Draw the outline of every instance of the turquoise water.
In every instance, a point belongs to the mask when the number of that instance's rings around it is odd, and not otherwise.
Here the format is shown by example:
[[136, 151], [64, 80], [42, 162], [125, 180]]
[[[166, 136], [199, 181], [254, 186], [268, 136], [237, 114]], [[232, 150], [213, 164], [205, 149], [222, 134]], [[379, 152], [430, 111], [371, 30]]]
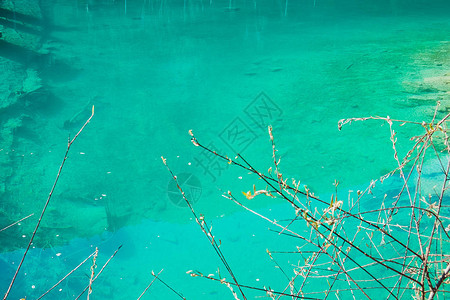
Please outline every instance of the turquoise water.
[[[440, 116], [450, 108], [449, 89], [450, 45], [450, 7], [447, 1], [322, 1], [180, 1], [6, 1], [0, 1], [1, 32], [0, 49], [1, 74], [0, 137], [1, 186], [0, 229], [34, 212], [32, 217], [0, 233], [1, 263], [6, 271], [0, 276], [2, 292], [14, 271], [11, 264], [20, 258], [51, 188], [67, 145], [67, 136], [74, 136], [95, 107], [95, 116], [74, 144], [31, 252], [25, 262], [11, 298], [36, 298], [99, 246], [99, 261], [105, 261], [120, 244], [124, 245], [94, 287], [93, 297], [113, 299], [137, 298], [152, 278], [149, 272], [163, 269], [162, 278], [188, 299], [231, 299], [231, 294], [224, 285], [185, 275], [191, 268], [208, 274], [216, 272], [220, 263], [177, 192], [160, 158], [164, 156], [174, 172], [183, 179], [197, 211], [213, 222], [215, 235], [222, 240], [223, 250], [237, 276], [250, 285], [284, 288], [285, 281], [268, 258], [265, 249], [296, 249], [291, 239], [280, 239], [267, 231], [268, 224], [244, 211], [220, 195], [230, 189], [236, 194], [250, 190], [258, 180], [209, 156], [191, 144], [188, 130], [192, 129], [201, 143], [231, 157], [241, 152], [253, 165], [265, 171], [272, 165], [272, 152], [266, 125], [272, 125], [284, 175], [299, 179], [317, 194], [329, 198], [335, 179], [339, 180], [341, 193], [361, 187], [395, 167], [388, 127], [377, 121], [355, 123], [338, 131], [337, 120], [352, 117], [382, 116], [419, 121], [431, 119], [437, 99], [441, 101]], [[89, 266], [47, 298], [72, 299], [85, 287]], [[281, 215], [294, 213], [276, 200], [256, 200], [251, 204], [265, 213], [272, 209]], [[408, 125], [397, 129], [400, 154], [404, 154], [411, 145], [407, 138], [422, 132]], [[148, 291], [147, 299], [178, 299], [164, 284], [156, 282]], [[264, 294], [249, 292], [249, 298]]]

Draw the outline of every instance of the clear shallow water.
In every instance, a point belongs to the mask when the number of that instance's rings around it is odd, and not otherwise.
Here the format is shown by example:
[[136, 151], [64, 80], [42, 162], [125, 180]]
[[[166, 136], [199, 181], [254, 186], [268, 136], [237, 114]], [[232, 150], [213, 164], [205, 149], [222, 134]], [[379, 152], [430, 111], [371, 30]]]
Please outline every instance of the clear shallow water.
[[[36, 242], [38, 246], [53, 247], [68, 242], [66, 247], [55, 251], [65, 253], [99, 243], [98, 235], [111, 239], [106, 256], [119, 244], [124, 243], [122, 261], [113, 273], [136, 279], [126, 283], [128, 287], [140, 292], [149, 278], [141, 274], [161, 268], [150, 261], [143, 269], [137, 261], [146, 257], [144, 244], [156, 242], [158, 234], [178, 237], [178, 241], [163, 243], [154, 253], [168, 277], [175, 276], [177, 285], [186, 297], [192, 280], [187, 281], [184, 272], [198, 264], [180, 266], [174, 261], [192, 262], [193, 245], [184, 240], [204, 242], [200, 249], [212, 257], [205, 267], [213, 272], [218, 264], [192, 220], [188, 210], [180, 206], [160, 157], [165, 156], [175, 173], [193, 174], [197, 180], [189, 183], [197, 191], [195, 209], [211, 219], [224, 215], [213, 224], [224, 222], [224, 236], [235, 236], [238, 252], [230, 250], [230, 260], [239, 257], [249, 248], [232, 225], [240, 209], [224, 200], [219, 189], [239, 192], [251, 189], [255, 179], [211, 161], [189, 142], [188, 130], [192, 128], [200, 141], [231, 156], [240, 151], [256, 166], [266, 170], [271, 165], [271, 151], [265, 126], [273, 124], [284, 173], [300, 179], [320, 195], [331, 193], [334, 179], [340, 180], [343, 191], [366, 183], [394, 167], [388, 129], [376, 122], [354, 124], [338, 132], [337, 121], [342, 118], [375, 115], [422, 120], [430, 117], [437, 99], [442, 100], [444, 111], [448, 104], [448, 91], [442, 81], [432, 81], [448, 73], [450, 20], [445, 2], [372, 2], [364, 4], [316, 1], [289, 3], [287, 11], [283, 1], [251, 1], [221, 2], [142, 1], [130, 2], [105, 1], [70, 3], [55, 1], [40, 7], [41, 41], [21, 47], [21, 53], [11, 46], [20, 42], [5, 34], [2, 52], [8, 84], [1, 99], [14, 99], [11, 94], [24, 90], [25, 95], [9, 106], [2, 107], [2, 161], [4, 170], [2, 195], [2, 217], [5, 225], [41, 209], [62, 159], [68, 134], [73, 136], [89, 115], [91, 104], [96, 106], [96, 114], [73, 148]], [[34, 216], [12, 231], [2, 240], [6, 251], [25, 244], [35, 220]], [[150, 234], [140, 238], [144, 243], [134, 247], [136, 231]], [[415, 133], [405, 126], [400, 142]], [[162, 289], [152, 293], [166, 299], [171, 292]], [[210, 290], [207, 282], [197, 279], [206, 292]], [[70, 243], [72, 238], [93, 238]], [[242, 231], [246, 232], [247, 222], [242, 221]], [[227, 289], [213, 284], [211, 290], [221, 289]], [[269, 203], [255, 204], [267, 209]], [[165, 255], [169, 251], [176, 251], [173, 256]], [[24, 24], [33, 22], [22, 17]], [[31, 278], [24, 283], [29, 289]], [[15, 20], [9, 13], [5, 19]], [[259, 234], [266, 234], [264, 225]], [[407, 142], [400, 150], [406, 152]], [[62, 262], [61, 269], [70, 268]]]

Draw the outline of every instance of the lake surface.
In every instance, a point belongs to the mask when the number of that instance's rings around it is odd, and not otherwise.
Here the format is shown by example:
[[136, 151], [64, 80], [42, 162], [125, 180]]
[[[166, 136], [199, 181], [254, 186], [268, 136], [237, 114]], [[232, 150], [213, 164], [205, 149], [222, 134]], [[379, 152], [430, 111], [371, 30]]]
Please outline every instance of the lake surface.
[[[188, 299], [231, 299], [230, 291], [219, 283], [186, 275], [186, 271], [196, 269], [206, 274], [216, 272], [220, 262], [196, 223], [161, 160], [163, 156], [186, 190], [196, 212], [210, 220], [235, 273], [249, 285], [284, 286], [266, 253], [267, 248], [293, 248], [292, 240], [280, 240], [267, 230], [268, 224], [223, 197], [221, 193], [231, 190], [234, 194], [266, 187], [261, 181], [194, 146], [187, 131], [192, 130], [202, 144], [230, 158], [240, 154], [254, 167], [264, 172], [273, 164], [272, 149], [266, 126], [272, 125], [281, 168], [285, 177], [294, 178], [328, 200], [338, 179], [342, 193], [364, 187], [397, 166], [393, 156], [389, 127], [382, 121], [355, 122], [338, 131], [338, 121], [344, 118], [378, 116], [421, 122], [430, 120], [439, 99], [438, 117], [450, 111], [450, 4], [446, 1], [324, 1], [216, 0], [72, 1], [54, 0], [49, 1], [1, 1], [0, 6], [0, 60], [1, 66], [0, 103], [0, 198], [0, 229], [34, 212], [32, 217], [0, 233], [1, 263], [6, 271], [0, 277], [2, 290], [6, 289], [32, 232], [53, 183], [67, 146], [67, 138], [75, 135], [95, 108], [95, 115], [73, 145], [33, 246], [11, 295], [11, 299], [38, 297], [99, 246], [99, 261], [104, 261], [122, 244], [120, 251], [93, 287], [92, 297], [107, 299], [137, 298], [152, 278], [151, 271], [163, 270], [160, 277]], [[89, 262], [83, 271], [53, 291], [47, 298], [73, 299], [88, 281]], [[423, 133], [416, 126], [396, 127], [399, 156], [405, 155], [411, 145], [409, 137]], [[251, 205], [262, 212], [294, 213], [279, 200], [255, 198]], [[147, 299], [176, 299], [180, 297], [157, 281], [148, 291]], [[396, 187], [394, 179], [388, 189]]]

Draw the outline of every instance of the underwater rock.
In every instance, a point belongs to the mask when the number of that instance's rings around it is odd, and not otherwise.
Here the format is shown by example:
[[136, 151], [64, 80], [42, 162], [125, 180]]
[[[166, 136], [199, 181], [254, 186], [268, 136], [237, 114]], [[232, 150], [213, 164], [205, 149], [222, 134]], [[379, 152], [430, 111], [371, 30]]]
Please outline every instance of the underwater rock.
[[433, 93], [442, 92], [446, 92], [450, 91], [450, 73], [446, 73], [438, 74], [434, 73], [434, 75], [429, 77], [424, 77], [419, 81], [406, 81], [402, 83], [406, 91], [410, 93], [419, 94]]
[[446, 92], [450, 91], [450, 73], [445, 73], [443, 74], [426, 78], [424, 78], [424, 83], [425, 85], [430, 87], [435, 90], [439, 91]]
[[437, 93], [439, 90], [421, 81], [416, 82], [412, 81], [413, 82], [404, 81], [403, 84], [404, 90], [408, 93], [415, 94]]
[[411, 94], [404, 105], [414, 107], [418, 105], [435, 105], [436, 101], [441, 101], [441, 106], [440, 110], [448, 110], [450, 99], [450, 72], [448, 71], [450, 67], [450, 43], [446, 42], [442, 42], [437, 48], [428, 49], [427, 51], [422, 51], [414, 56], [415, 65], [420, 66], [419, 70], [408, 75], [408, 79], [402, 82], [405, 93]]
[[30, 50], [34, 51], [40, 48], [41, 43], [42, 21], [42, 16], [39, 1], [19, 0], [13, 1], [0, 1], [0, 8], [2, 13], [2, 17], [4, 17], [4, 24], [8, 24], [2, 29], [3, 40], [6, 42], [17, 47], [16, 49]]
[[419, 81], [416, 82], [412, 81], [411, 82], [407, 81], [403, 82], [403, 85], [406, 92], [412, 94], [403, 105], [413, 107], [424, 105], [435, 105], [436, 101], [440, 101], [444, 105], [441, 107], [447, 107], [446, 102], [450, 102], [450, 73], [446, 72], [440, 74], [436, 72], [431, 72], [434, 76], [424, 77]]
[[6, 191], [6, 183], [8, 178], [12, 175], [13, 171], [13, 167], [11, 157], [11, 152], [14, 152], [13, 146], [14, 138], [14, 133], [16, 129], [22, 126], [22, 122], [21, 118], [10, 118], [2, 125], [0, 125], [0, 166], [2, 170], [0, 173], [0, 195]]
[[25, 75], [21, 66], [13, 62], [6, 60], [2, 60], [0, 56], [0, 69], [2, 69], [2, 72], [0, 72], [0, 113], [5, 109], [15, 104], [18, 100], [21, 94], [22, 87], [22, 83], [25, 79]]
[[38, 74], [37, 70], [29, 68], [26, 71], [26, 76], [23, 82], [22, 87], [22, 92], [25, 93], [30, 93], [35, 91], [41, 88], [42, 86], [42, 81]]

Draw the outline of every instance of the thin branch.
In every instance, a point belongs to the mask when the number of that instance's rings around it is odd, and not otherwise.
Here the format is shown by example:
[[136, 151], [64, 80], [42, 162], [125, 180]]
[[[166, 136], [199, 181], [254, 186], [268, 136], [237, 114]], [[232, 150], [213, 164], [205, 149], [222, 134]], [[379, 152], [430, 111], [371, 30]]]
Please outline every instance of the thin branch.
[[34, 213], [33, 213], [29, 215], [9, 225], [1, 229], [0, 228], [0, 232], [1, 232], [15, 225], [28, 218], [34, 215]]
[[177, 178], [169, 167], [165, 158], [161, 157], [163, 163], [171, 175], [179, 190], [183, 198], [187, 204], [191, 211], [197, 223], [210, 242], [216, 253], [221, 260], [224, 265], [236, 284], [240, 292], [244, 299], [247, 299], [239, 285], [235, 276], [231, 268], [221, 250], [219, 243], [218, 245], [215, 238], [211, 232], [211, 228], [208, 228], [203, 215], [201, 215], [198, 217], [192, 206], [190, 202], [187, 198], [183, 190], [179, 184]]
[[79, 299], [84, 293], [85, 292], [89, 289], [92, 284], [100, 275], [104, 270], [109, 263], [114, 257], [121, 248], [124, 245], [120, 245], [110, 257], [102, 267], [96, 276], [90, 281], [89, 285], [87, 285], [83, 291], [75, 298], [75, 300]]
[[66, 151], [55, 180], [48, 197], [46, 202], [43, 208], [40, 216], [32, 235], [26, 249], [18, 266], [9, 286], [4, 296], [3, 300], [6, 300], [13, 286], [17, 276], [28, 252], [31, 245], [32, 244], [37, 231], [38, 230], [42, 219], [48, 206], [58, 181], [66, 160], [68, 158], [68, 154], [71, 146], [84, 129], [86, 125], [90, 122], [94, 115], [94, 106], [92, 106], [92, 111], [91, 115], [81, 128], [73, 138], [74, 139], [69, 139]]
[[141, 298], [151, 286], [161, 273], [162, 273], [163, 269], [161, 269], [159, 273], [155, 275], [156, 274], [152, 271], [151, 275], [155, 277], [153, 279], [150, 283], [144, 290], [141, 294], [137, 299], [138, 300], [142, 299]]
[[95, 251], [85, 259], [77, 266], [73, 269], [60, 280], [48, 290], [44, 293], [38, 298], [35, 300], [38, 300], [42, 298], [52, 290], [56, 287], [69, 276], [80, 267], [90, 258], [97, 253]]

